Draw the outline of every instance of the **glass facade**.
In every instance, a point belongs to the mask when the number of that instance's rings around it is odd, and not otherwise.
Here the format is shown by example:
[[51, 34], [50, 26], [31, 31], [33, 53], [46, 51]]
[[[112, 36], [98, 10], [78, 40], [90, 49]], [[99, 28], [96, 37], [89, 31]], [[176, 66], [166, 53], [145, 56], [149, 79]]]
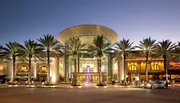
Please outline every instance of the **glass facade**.
[[[78, 83], [97, 83], [99, 79], [99, 74], [97, 58], [93, 57], [93, 58], [84, 57], [86, 58], [80, 57], [78, 57], [80, 58], [76, 60], [77, 72], [76, 74]], [[73, 60], [70, 55], [69, 57], [67, 57], [65, 58], [69, 60], [64, 60], [66, 61], [65, 66], [66, 67], [67, 67], [65, 71], [64, 72], [67, 76], [66, 75], [65, 79], [71, 82], [74, 77], [75, 70], [74, 69], [74, 64]], [[101, 77], [103, 82], [107, 82], [108, 76], [108, 58], [106, 57], [102, 60], [101, 61]]]

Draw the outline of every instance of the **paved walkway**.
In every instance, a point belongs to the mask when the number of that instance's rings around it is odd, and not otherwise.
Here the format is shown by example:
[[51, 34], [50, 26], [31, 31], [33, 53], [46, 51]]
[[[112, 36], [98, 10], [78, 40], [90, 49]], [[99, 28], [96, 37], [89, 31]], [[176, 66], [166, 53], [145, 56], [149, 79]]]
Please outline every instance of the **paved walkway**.
[[73, 89], [69, 88], [0, 88], [1, 93], [0, 94], [0, 103], [132, 103], [130, 102], [137, 103], [180, 103], [180, 97], [179, 99], [180, 91], [180, 90], [164, 89], [159, 89], [151, 90], [153, 89], [133, 88], [113, 88], [107, 87], [109, 88], [98, 88], [100, 89], [94, 88], [77, 88]]
[[[57, 88], [143, 88], [139, 86], [130, 86], [132, 85], [126, 86], [122, 86], [118, 84], [114, 85], [101, 86], [97, 86], [94, 84], [95, 85], [90, 84], [86, 84], [81, 86], [71, 86], [71, 84], [69, 83], [61, 83], [63, 84], [58, 84], [50, 86], [40, 85], [14, 85], [0, 84], [0, 88], [4, 88], [19, 87], [26, 87], [33, 88], [31, 87], [42, 88], [52, 88], [50, 87]], [[176, 86], [176, 87], [173, 88], [175, 89], [180, 89], [180, 86]], [[170, 89], [173, 87], [169, 87]]]

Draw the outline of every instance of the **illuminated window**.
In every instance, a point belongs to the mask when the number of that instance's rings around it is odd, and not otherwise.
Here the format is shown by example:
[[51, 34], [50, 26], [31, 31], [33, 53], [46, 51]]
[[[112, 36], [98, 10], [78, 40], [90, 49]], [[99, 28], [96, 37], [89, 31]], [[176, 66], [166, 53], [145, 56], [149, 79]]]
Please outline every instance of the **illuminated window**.
[[46, 73], [48, 71], [46, 66], [43, 66], [40, 68], [40, 72], [45, 72]]
[[158, 64], [153, 64], [151, 68], [152, 71], [156, 71], [160, 70], [160, 68]]
[[132, 63], [129, 67], [129, 70], [132, 71], [136, 71], [137, 69], [135, 65], [133, 64]]
[[3, 65], [0, 65], [0, 71], [4, 70], [3, 69]]
[[19, 72], [28, 72], [28, 70], [27, 66], [24, 65], [19, 68]]

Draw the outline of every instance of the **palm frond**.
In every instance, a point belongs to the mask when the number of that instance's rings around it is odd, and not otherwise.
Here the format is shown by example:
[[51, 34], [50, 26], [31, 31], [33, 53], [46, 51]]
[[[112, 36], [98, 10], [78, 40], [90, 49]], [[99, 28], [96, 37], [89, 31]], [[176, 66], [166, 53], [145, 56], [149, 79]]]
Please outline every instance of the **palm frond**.
[[114, 56], [116, 59], [117, 60], [123, 57], [121, 56], [124, 55], [128, 56], [128, 55], [130, 52], [131, 51], [136, 48], [133, 46], [132, 47], [133, 43], [132, 41], [131, 43], [129, 39], [127, 39], [127, 40], [123, 38], [123, 40], [120, 40], [120, 41], [116, 43], [114, 47], [115, 47], [115, 55]]
[[65, 44], [65, 53], [69, 55], [77, 55], [82, 51], [84, 51], [84, 46], [85, 48], [86, 44], [82, 44], [79, 38], [77, 37], [70, 37], [70, 38]]
[[96, 36], [93, 40], [93, 44], [89, 45], [88, 50], [89, 53], [97, 57], [102, 57], [106, 55], [110, 50], [111, 46], [111, 44], [108, 40], [104, 35], [100, 35]]
[[[50, 51], [50, 54], [49, 55], [53, 56], [57, 56], [59, 54], [61, 55], [63, 53], [60, 48], [63, 46], [54, 38], [55, 37], [50, 34], [46, 34], [48, 35], [44, 35], [43, 38], [38, 39], [39, 43], [40, 41], [39, 47], [41, 47], [41, 49], [44, 49], [42, 50], [47, 52]], [[57, 52], [58, 54], [56, 54]], [[57, 55], [54, 55], [55, 54]]]

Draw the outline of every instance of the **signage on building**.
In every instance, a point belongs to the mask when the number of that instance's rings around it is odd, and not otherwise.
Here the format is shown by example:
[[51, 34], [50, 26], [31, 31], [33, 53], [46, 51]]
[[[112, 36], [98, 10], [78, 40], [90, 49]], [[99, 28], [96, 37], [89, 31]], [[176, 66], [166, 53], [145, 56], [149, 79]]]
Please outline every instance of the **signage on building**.
[[[137, 57], [136, 60], [146, 60], [146, 57]], [[153, 58], [149, 57], [148, 56], [148, 60], [151, 60]]]
[[170, 65], [169, 69], [180, 69], [180, 62], [170, 62], [169, 65]]
[[174, 59], [169, 62], [168, 63], [168, 69], [180, 69], [180, 62], [179, 58], [176, 58]]

